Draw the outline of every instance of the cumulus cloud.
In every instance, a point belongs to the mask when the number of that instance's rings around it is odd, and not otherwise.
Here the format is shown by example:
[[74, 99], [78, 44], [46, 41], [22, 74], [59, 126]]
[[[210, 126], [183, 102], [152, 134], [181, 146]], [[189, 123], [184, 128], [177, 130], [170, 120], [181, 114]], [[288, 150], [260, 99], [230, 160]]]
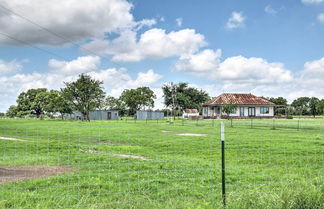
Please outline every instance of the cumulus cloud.
[[6, 74], [19, 72], [21, 70], [22, 66], [20, 62], [18, 62], [15, 60], [9, 62], [3, 61], [5, 60], [0, 60], [0, 75], [2, 75]]
[[217, 69], [219, 67], [221, 54], [221, 50], [217, 50], [215, 51], [208, 49], [207, 49], [195, 54], [184, 55], [180, 57], [178, 61], [175, 65], [175, 69], [180, 71], [195, 72], [199, 73], [200, 72], [212, 71]]
[[319, 22], [324, 23], [324, 13], [319, 13], [321, 14], [318, 14], [317, 18]]
[[49, 60], [48, 66], [49, 66], [51, 72], [57, 74], [68, 75], [72, 75], [89, 72], [96, 70], [100, 64], [100, 57], [96, 56], [83, 56], [71, 61], [62, 61], [54, 59]]
[[10, 105], [14, 104], [17, 97], [20, 92], [25, 91], [31, 88], [40, 88], [59, 89], [64, 87], [63, 82], [69, 82], [77, 79], [79, 73], [85, 73], [90, 75], [95, 78], [104, 82], [104, 87], [107, 93], [113, 96], [118, 96], [125, 88], [134, 88], [142, 86], [148, 86], [156, 90], [159, 83], [162, 77], [162, 75], [155, 73], [153, 69], [148, 70], [145, 72], [139, 72], [134, 79], [125, 68], [116, 68], [100, 69], [100, 58], [95, 56], [86, 56], [84, 57], [79, 57], [74, 60], [68, 61], [50, 60], [48, 64], [49, 68], [48, 72], [42, 73], [21, 73], [10, 75], [0, 76], [0, 98], [6, 98], [0, 105], [0, 111], [5, 111]]
[[305, 77], [312, 77], [316, 78], [323, 77], [324, 75], [324, 56], [322, 59], [307, 62], [304, 64], [304, 68], [302, 72], [302, 75]]
[[[117, 32], [125, 28], [132, 27], [136, 24], [130, 11], [133, 5], [125, 0], [83, 0], [81, 4], [80, 1], [76, 0], [54, 1], [32, 0], [0, 0], [1, 5], [13, 11], [13, 13], [1, 8], [0, 23], [0, 27], [2, 32], [17, 39], [21, 40], [30, 44], [56, 45], [60, 45], [74, 41], [81, 41], [89, 38], [102, 37], [107, 33]], [[26, 17], [30, 20], [53, 32], [70, 40], [63, 39], [43, 30], [20, 17], [21, 16]], [[5, 44], [20, 44], [9, 38], [1, 36], [0, 43]], [[151, 25], [154, 23], [146, 20], [139, 24]]]
[[241, 56], [236, 56], [227, 58], [223, 61], [221, 61], [221, 50], [212, 51], [214, 50], [204, 50], [198, 53], [186, 56], [180, 57], [180, 58], [175, 65], [176, 70], [190, 73], [196, 76], [203, 77], [215, 81], [219, 80], [226, 81], [237, 81], [249, 83], [260, 83], [267, 84], [265, 83], [289, 82], [293, 80], [292, 74], [289, 70], [285, 69], [283, 63], [271, 63], [264, 59], [254, 57], [248, 58]]
[[107, 40], [95, 40], [83, 46], [84, 49], [97, 52], [97, 53], [113, 55], [113, 60], [118, 61], [124, 61], [131, 62], [140, 61], [147, 58], [152, 59], [161, 59], [174, 56], [180, 56], [180, 55], [193, 53], [197, 51], [202, 47], [206, 45], [205, 37], [192, 29], [185, 29], [177, 31], [173, 31], [168, 33], [163, 29], [153, 28], [143, 33], [137, 42], [136, 36], [136, 32], [129, 30], [123, 31], [119, 37], [111, 41]]
[[233, 11], [235, 12], [232, 12], [231, 16], [228, 20], [226, 26], [227, 29], [232, 29], [241, 28], [245, 26], [245, 25], [244, 21], [245, 23], [246, 18], [243, 14], [243, 12], [239, 12]]
[[324, 77], [324, 57], [320, 59], [311, 61], [305, 63], [303, 69], [294, 73], [290, 70], [286, 69], [282, 63], [273, 63], [261, 58], [247, 58], [240, 56], [233, 57], [229, 57], [219, 64], [219, 67], [203, 71], [187, 71], [190, 73], [195, 73], [192, 75], [203, 77], [212, 81], [211, 84], [197, 86], [207, 91], [212, 97], [224, 92], [242, 93], [252, 93], [256, 95], [270, 97], [276, 97], [281, 96], [287, 98], [290, 102], [299, 97], [304, 96], [323, 98], [324, 92], [324, 85], [323, 81]]

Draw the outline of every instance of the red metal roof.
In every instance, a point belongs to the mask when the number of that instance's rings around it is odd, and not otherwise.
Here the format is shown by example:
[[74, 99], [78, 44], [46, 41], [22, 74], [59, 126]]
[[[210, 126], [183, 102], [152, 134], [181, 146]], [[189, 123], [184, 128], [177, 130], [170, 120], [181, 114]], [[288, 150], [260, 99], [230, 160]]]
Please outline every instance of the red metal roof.
[[266, 98], [262, 97], [258, 97], [254, 95], [250, 94], [234, 93], [224, 93], [219, 96], [214, 98], [203, 105], [221, 105], [228, 104], [247, 105], [272, 105], [274, 106], [275, 104], [267, 100]]
[[198, 113], [198, 110], [196, 109], [185, 109], [184, 112], [187, 113]]

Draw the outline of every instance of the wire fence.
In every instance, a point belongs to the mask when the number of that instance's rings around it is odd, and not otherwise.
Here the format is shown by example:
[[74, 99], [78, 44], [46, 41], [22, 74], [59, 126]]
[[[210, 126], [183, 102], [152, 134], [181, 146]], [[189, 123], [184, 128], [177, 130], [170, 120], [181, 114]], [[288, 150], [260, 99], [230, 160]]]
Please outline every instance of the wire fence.
[[[112, 121], [94, 121], [90, 122], [72, 121], [4, 120], [0, 120], [0, 202], [0, 208], [219, 208], [223, 207], [221, 189], [221, 161], [220, 122], [216, 120], [205, 120], [189, 121], [185, 120], [143, 121], [126, 120]], [[310, 208], [321, 208], [324, 203], [323, 193], [324, 189], [324, 136], [323, 123], [316, 121], [299, 121], [299, 129], [295, 126], [298, 121], [276, 120], [274, 129], [272, 120], [253, 120], [251, 125], [251, 120], [225, 120], [225, 148], [227, 203], [227, 208], [292, 208], [301, 202]]]

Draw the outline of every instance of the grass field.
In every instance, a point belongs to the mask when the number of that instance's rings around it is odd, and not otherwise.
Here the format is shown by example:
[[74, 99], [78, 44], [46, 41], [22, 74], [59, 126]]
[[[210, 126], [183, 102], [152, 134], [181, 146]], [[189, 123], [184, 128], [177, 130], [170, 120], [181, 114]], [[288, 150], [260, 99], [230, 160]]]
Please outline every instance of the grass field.
[[[2, 167], [39, 166], [63, 166], [69, 168], [69, 172], [50, 177], [0, 184], [0, 208], [204, 208], [222, 208], [221, 190], [220, 120], [186, 121], [178, 120], [172, 123], [165, 121], [93, 121], [89, 122], [19, 119], [0, 119], [0, 137], [20, 139], [26, 141], [0, 140], [0, 175]], [[226, 156], [226, 172], [227, 208], [292, 208], [296, 209], [311, 208], [324, 208], [324, 120], [225, 120]], [[207, 135], [188, 136], [190, 133]]]

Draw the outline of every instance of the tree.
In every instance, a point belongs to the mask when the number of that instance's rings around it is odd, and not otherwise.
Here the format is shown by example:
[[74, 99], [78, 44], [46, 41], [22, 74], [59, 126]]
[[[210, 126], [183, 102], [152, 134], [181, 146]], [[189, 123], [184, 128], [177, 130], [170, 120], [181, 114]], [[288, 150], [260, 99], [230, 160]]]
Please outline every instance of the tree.
[[202, 108], [202, 104], [209, 100], [210, 98], [208, 94], [205, 91], [201, 90], [196, 89], [198, 88], [189, 87], [188, 83], [185, 83], [181, 82], [177, 84], [170, 83], [172, 84], [167, 84], [162, 87], [165, 106], [170, 108], [170, 106], [174, 113], [176, 109], [181, 111], [185, 109], [198, 109], [200, 112]]
[[287, 100], [285, 98], [281, 97], [276, 97], [278, 98], [270, 98], [269, 101], [275, 104], [280, 106], [284, 106], [285, 107], [280, 107], [276, 108], [276, 114], [282, 114], [282, 115], [286, 113], [286, 107], [288, 104]]
[[47, 104], [44, 108], [45, 111], [51, 113], [60, 113], [62, 121], [63, 119], [64, 121], [64, 114], [71, 114], [73, 111], [71, 105], [71, 103], [64, 98], [63, 93], [59, 91], [55, 90], [51, 90], [51, 91], [47, 93]]
[[116, 98], [111, 96], [107, 96], [104, 102], [103, 103], [102, 108], [106, 110], [118, 110], [120, 113], [120, 115], [124, 115], [126, 111], [126, 105], [120, 98]]
[[26, 92], [22, 92], [18, 97], [17, 102], [17, 107], [19, 115], [34, 114], [35, 114], [38, 119], [40, 115], [44, 113], [44, 108], [47, 104], [46, 96], [47, 92], [47, 88], [39, 88], [37, 89], [30, 89]]
[[292, 102], [291, 106], [295, 108], [297, 114], [300, 114], [305, 115], [309, 114], [309, 104], [310, 98], [308, 97], [301, 97], [297, 99], [296, 99]]
[[156, 99], [156, 96], [152, 90], [148, 87], [138, 87], [140, 88], [132, 89], [125, 89], [122, 93], [120, 97], [120, 100], [125, 103], [125, 105], [129, 108], [130, 114], [135, 114], [136, 110], [140, 109], [153, 108], [154, 106], [154, 99]]
[[310, 98], [309, 103], [309, 105], [311, 116], [312, 114], [314, 118], [317, 114], [317, 109], [316, 107], [320, 100], [317, 98], [315, 97], [311, 97], [313, 98]]
[[324, 99], [321, 99], [321, 101], [320, 99], [316, 105], [316, 110], [319, 115], [324, 115]]
[[16, 117], [18, 112], [18, 110], [17, 106], [13, 105], [11, 105], [8, 110], [7, 109], [6, 116], [7, 116], [11, 118]]
[[91, 78], [89, 75], [81, 74], [77, 80], [73, 82], [65, 82], [65, 88], [61, 89], [64, 99], [71, 103], [72, 109], [79, 111], [82, 115], [84, 120], [89, 120], [89, 112], [94, 110], [100, 107], [105, 97], [105, 93], [102, 86], [103, 82]]
[[228, 104], [226, 104], [222, 106], [222, 111], [226, 113], [229, 120], [230, 113], [232, 113], [235, 109], [236, 111], [237, 105], [231, 102]]

